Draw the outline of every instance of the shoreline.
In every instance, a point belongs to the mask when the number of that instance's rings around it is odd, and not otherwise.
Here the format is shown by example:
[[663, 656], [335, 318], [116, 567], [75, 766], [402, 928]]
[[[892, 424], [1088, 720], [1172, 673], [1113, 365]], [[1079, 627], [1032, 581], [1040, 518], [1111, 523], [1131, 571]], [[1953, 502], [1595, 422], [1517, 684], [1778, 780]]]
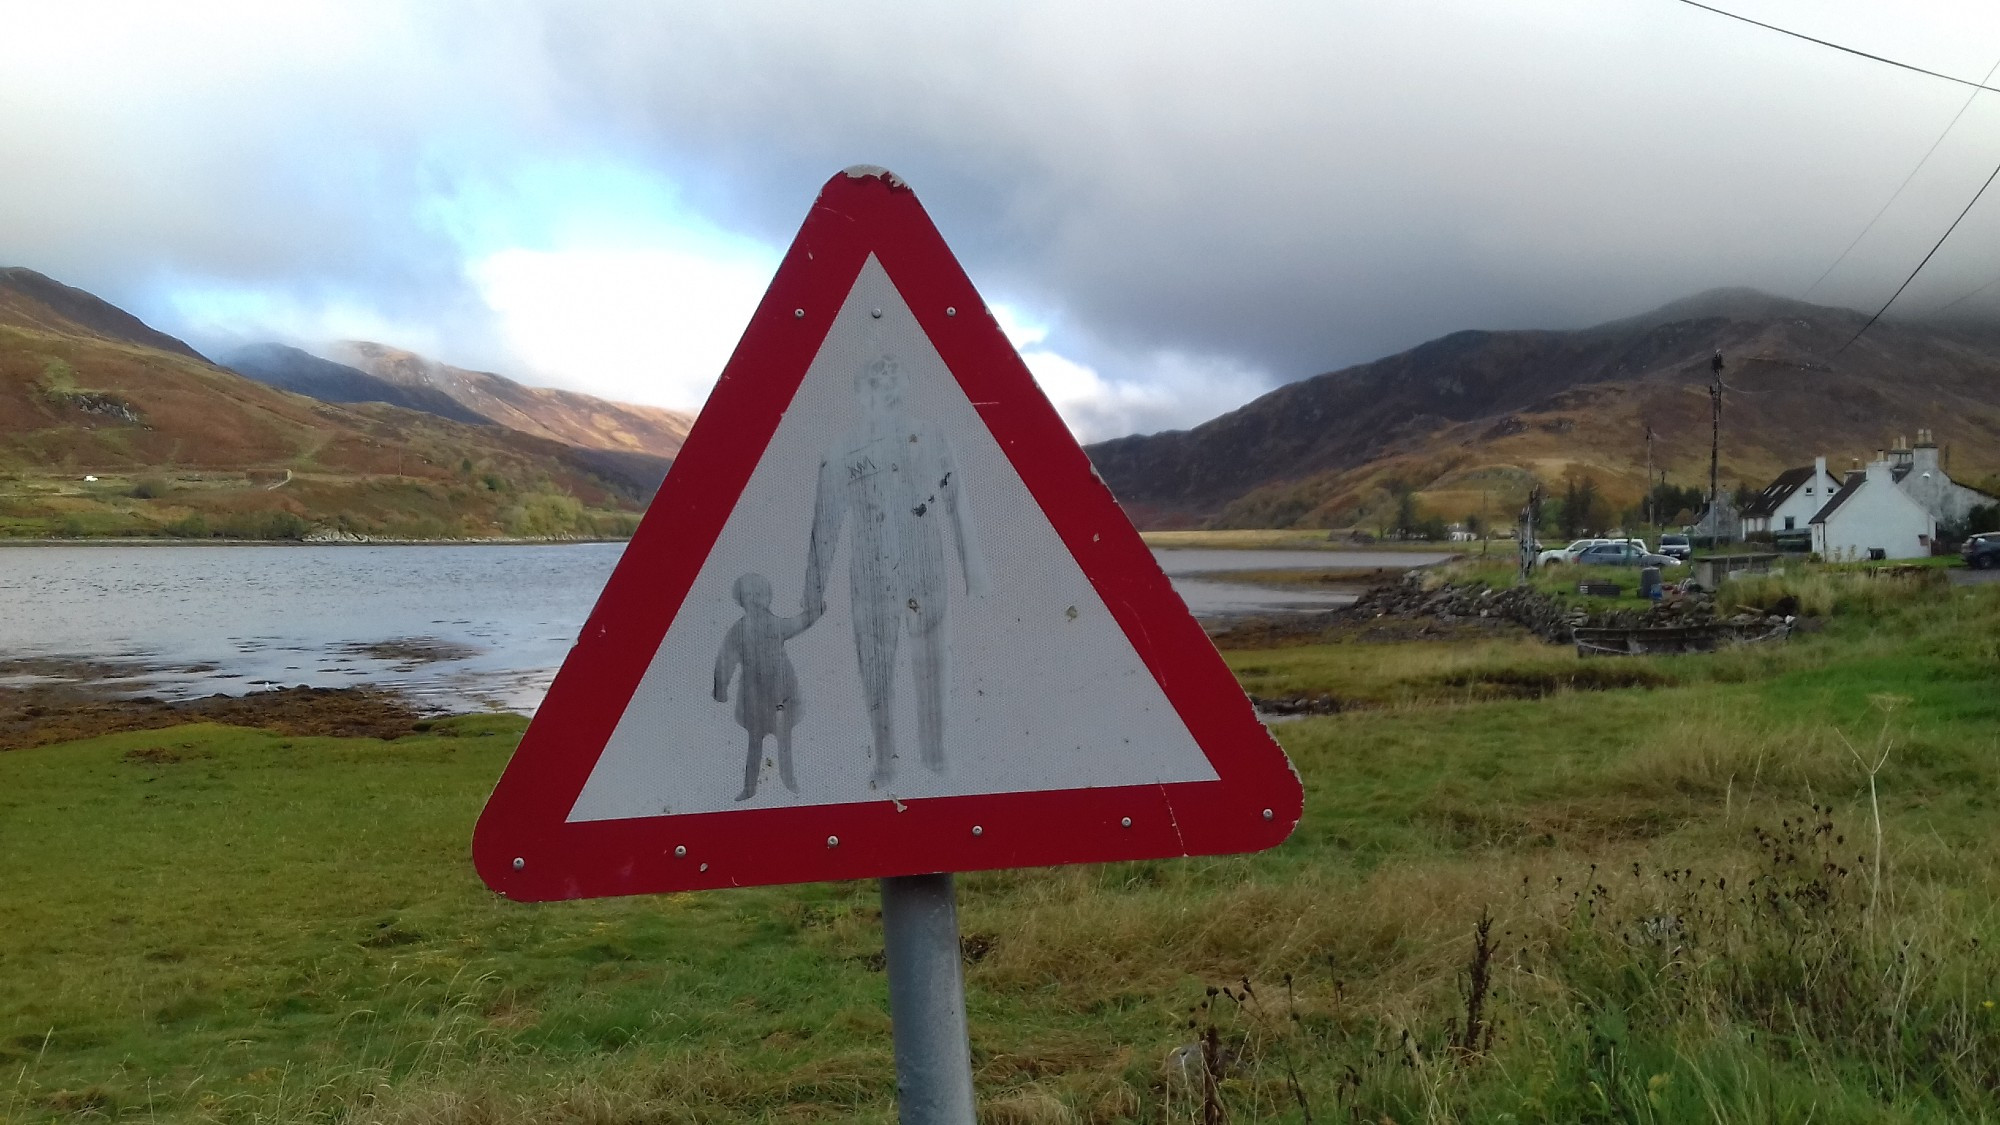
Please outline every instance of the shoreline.
[[305, 540], [281, 539], [254, 539], [130, 537], [50, 538], [0, 537], [0, 548], [97, 547], [260, 547], [283, 548], [310, 547], [451, 546], [559, 546], [631, 542], [630, 538], [563, 538], [403, 539], [382, 538]]

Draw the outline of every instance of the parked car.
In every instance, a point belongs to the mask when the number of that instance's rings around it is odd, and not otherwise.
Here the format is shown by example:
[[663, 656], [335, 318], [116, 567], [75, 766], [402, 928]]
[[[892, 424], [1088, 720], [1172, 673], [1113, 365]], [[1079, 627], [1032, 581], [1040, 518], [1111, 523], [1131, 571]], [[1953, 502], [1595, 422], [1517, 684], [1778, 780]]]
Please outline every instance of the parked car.
[[1668, 533], [1661, 535], [1659, 553], [1684, 561], [1691, 557], [1692, 549], [1688, 535], [1680, 533]]
[[2000, 567], [2000, 532], [1990, 532], [1969, 536], [1962, 545], [1961, 554], [1968, 566], [1977, 569], [1984, 569]]
[[1587, 548], [1574, 560], [1580, 565], [1651, 566], [1666, 568], [1681, 565], [1680, 561], [1669, 556], [1650, 552], [1631, 542], [1605, 542]]
[[1595, 538], [1578, 539], [1565, 547], [1542, 551], [1537, 558], [1537, 566], [1544, 566], [1552, 564], [1574, 562], [1581, 552], [1606, 540]]

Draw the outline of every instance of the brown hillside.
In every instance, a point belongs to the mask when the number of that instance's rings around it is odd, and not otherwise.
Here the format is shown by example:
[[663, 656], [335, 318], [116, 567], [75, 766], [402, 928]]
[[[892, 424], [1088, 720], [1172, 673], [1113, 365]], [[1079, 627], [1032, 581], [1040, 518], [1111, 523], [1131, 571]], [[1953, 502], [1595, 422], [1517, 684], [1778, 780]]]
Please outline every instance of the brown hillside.
[[397, 385], [437, 390], [482, 417], [509, 428], [587, 449], [646, 454], [670, 459], [677, 455], [692, 423], [691, 416], [664, 408], [618, 403], [571, 391], [525, 386], [503, 376], [449, 366], [414, 353], [371, 342], [351, 341], [334, 346], [334, 359]]
[[63, 284], [34, 271], [19, 267], [0, 268], [0, 322], [76, 335], [87, 335], [110, 341], [134, 344], [199, 360], [205, 358], [181, 340], [148, 327], [140, 319], [90, 293]]
[[[51, 484], [97, 477], [159, 477], [180, 496], [178, 508], [216, 512], [282, 510], [317, 523], [335, 520], [383, 531], [383, 521], [407, 515], [439, 534], [493, 534], [503, 530], [505, 509], [531, 496], [564, 496], [583, 506], [630, 510], [640, 505], [664, 473], [666, 461], [631, 453], [618, 458], [498, 427], [469, 425], [390, 406], [339, 407], [271, 388], [211, 364], [169, 338], [95, 298], [41, 278], [46, 284], [0, 284], [0, 468], [14, 485], [0, 504], [0, 531], [62, 511], [70, 491]], [[180, 515], [154, 504], [129, 504], [120, 509], [143, 526]], [[86, 495], [71, 505], [96, 511], [107, 505]], [[12, 282], [29, 271], [6, 271], [0, 281]]]
[[1588, 473], [1616, 504], [1634, 504], [1643, 490], [1646, 427], [1655, 431], [1654, 467], [1682, 486], [1706, 482], [1709, 446], [1708, 359], [1719, 350], [1728, 365], [1721, 464], [1724, 484], [1761, 483], [1822, 453], [1838, 468], [1921, 428], [1935, 429], [1956, 475], [1977, 479], [2000, 471], [2000, 335], [1972, 328], [1884, 322], [1842, 353], [1863, 322], [1861, 314], [1737, 290], [1718, 290], [1636, 317], [1580, 331], [1460, 332], [1379, 361], [1288, 385], [1192, 430], [1120, 439], [1088, 449], [1100, 472], [1141, 525], [1342, 526], [1376, 517], [1396, 487], [1414, 488], [1424, 509], [1447, 518], [1511, 512], [1533, 480], [1556, 486], [1567, 474]]

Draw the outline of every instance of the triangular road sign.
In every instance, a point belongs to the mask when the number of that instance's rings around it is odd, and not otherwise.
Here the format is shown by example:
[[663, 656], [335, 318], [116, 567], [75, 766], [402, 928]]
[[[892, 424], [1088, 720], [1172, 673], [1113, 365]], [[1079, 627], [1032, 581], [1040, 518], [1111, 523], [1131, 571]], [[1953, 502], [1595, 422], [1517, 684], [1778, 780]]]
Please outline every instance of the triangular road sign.
[[910, 190], [882, 169], [855, 168], [834, 177], [823, 190], [482, 815], [474, 837], [475, 864], [488, 885], [514, 899], [537, 900], [1248, 851], [1281, 843], [1301, 815], [1301, 783], [1233, 678], [1022, 363]]

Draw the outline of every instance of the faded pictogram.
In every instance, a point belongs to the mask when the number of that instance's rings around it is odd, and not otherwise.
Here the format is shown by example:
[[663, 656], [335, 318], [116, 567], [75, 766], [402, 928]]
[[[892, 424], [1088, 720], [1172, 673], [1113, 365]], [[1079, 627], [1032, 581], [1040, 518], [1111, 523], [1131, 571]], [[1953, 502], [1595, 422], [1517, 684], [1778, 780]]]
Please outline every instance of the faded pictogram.
[[808, 606], [802, 615], [778, 618], [770, 609], [771, 585], [762, 574], [748, 573], [739, 577], [733, 585], [734, 600], [743, 608], [743, 616], [727, 632], [715, 662], [713, 696], [719, 702], [728, 702], [730, 682], [740, 668], [735, 707], [736, 722], [745, 729], [748, 741], [743, 788], [736, 801], [754, 798], [761, 773], [763, 744], [767, 737], [776, 736], [778, 774], [786, 789], [798, 793], [792, 755], [792, 732], [800, 716], [798, 678], [782, 646], [817, 620], [824, 607]]
[[946, 769], [946, 624], [951, 600], [946, 553], [948, 540], [968, 595], [982, 594], [986, 585], [983, 561], [965, 503], [965, 491], [946, 436], [929, 422], [912, 417], [904, 406], [908, 382], [898, 359], [886, 353], [862, 365], [854, 380], [860, 420], [822, 459], [819, 469], [802, 603], [810, 615], [824, 612], [826, 588], [844, 527], [850, 529], [848, 559], [850, 601], [858, 671], [871, 726], [874, 765], [870, 783], [878, 787], [893, 779], [896, 757], [894, 683], [902, 637], [910, 636], [919, 753], [926, 767], [941, 773]]

